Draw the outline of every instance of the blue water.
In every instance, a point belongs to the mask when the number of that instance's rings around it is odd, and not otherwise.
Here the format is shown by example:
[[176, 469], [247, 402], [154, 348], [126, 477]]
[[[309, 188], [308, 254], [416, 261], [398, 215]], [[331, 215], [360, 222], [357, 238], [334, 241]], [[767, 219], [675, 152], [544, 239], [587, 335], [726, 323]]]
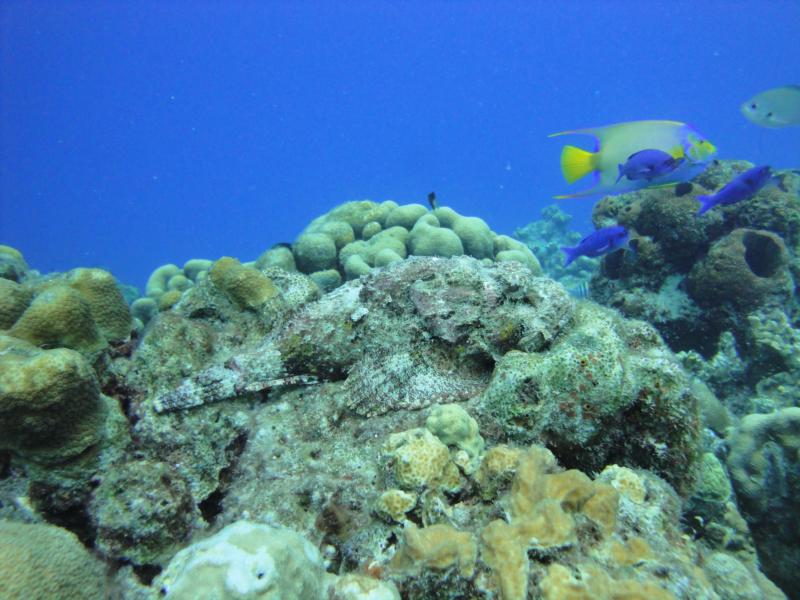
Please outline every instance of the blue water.
[[[747, 122], [739, 113], [739, 104], [761, 89], [798, 81], [800, 3], [759, 1], [519, 2], [20, 2], [5, 0], [0, 6], [0, 242], [20, 249], [32, 267], [46, 271], [93, 265], [107, 268], [123, 281], [142, 286], [152, 269], [164, 263], [231, 255], [250, 261], [276, 242], [291, 241], [310, 220], [344, 201], [364, 198], [425, 203], [429, 191], [462, 214], [479, 216], [503, 234], [536, 218], [554, 194], [568, 191], [558, 168], [561, 139], [547, 139], [548, 132], [636, 119], [667, 118], [691, 122], [719, 147], [721, 158], [738, 158], [779, 167], [800, 167], [800, 128], [767, 131]], [[586, 229], [592, 201], [576, 200], [563, 203]]]

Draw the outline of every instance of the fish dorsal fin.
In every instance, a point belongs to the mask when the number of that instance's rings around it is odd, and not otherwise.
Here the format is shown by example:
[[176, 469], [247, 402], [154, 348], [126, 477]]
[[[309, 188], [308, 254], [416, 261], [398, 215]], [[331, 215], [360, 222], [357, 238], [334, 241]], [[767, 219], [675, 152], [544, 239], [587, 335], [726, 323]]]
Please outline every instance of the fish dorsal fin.
[[562, 173], [567, 183], [572, 183], [596, 170], [597, 166], [597, 154], [571, 145], [567, 145], [562, 149], [561, 160]]

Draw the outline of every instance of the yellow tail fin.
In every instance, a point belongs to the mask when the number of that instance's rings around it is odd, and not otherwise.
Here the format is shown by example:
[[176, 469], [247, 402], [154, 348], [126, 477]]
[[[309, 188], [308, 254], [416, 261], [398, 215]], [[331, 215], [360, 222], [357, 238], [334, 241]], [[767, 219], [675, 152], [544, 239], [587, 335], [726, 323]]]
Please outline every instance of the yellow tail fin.
[[597, 153], [593, 153], [567, 144], [562, 150], [561, 159], [561, 167], [564, 178], [569, 183], [573, 183], [596, 169]]

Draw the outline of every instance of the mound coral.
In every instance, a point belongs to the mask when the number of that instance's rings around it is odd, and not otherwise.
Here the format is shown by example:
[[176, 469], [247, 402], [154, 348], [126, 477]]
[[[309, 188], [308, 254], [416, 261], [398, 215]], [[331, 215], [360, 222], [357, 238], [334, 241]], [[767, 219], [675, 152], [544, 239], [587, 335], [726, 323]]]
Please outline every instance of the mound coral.
[[26, 459], [44, 463], [57, 463], [76, 456], [100, 440], [107, 412], [107, 405], [101, 396], [97, 379], [88, 362], [77, 352], [67, 349], [41, 350], [20, 340], [7, 336], [0, 336], [0, 447], [13, 451]]
[[229, 257], [223, 257], [214, 263], [209, 272], [209, 278], [216, 287], [225, 293], [227, 297], [239, 307], [245, 309], [257, 309], [270, 299], [275, 297], [280, 293], [272, 281], [260, 271], [252, 267], [244, 266], [236, 259]]
[[61, 528], [49, 525], [15, 523], [0, 520], [0, 579], [2, 583], [0, 596], [10, 599], [42, 600], [97, 600], [105, 597], [107, 593], [104, 568], [80, 543], [74, 534]]

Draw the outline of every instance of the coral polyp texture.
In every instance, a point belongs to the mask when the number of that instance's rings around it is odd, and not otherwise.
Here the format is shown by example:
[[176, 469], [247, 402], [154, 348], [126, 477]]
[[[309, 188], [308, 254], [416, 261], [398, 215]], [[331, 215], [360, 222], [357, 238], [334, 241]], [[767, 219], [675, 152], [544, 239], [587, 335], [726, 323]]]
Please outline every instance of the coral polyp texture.
[[[683, 196], [661, 188], [601, 200], [593, 215], [599, 226], [618, 222], [631, 229], [634, 248], [562, 267], [557, 245], [575, 243], [562, 213], [551, 208], [540, 223], [518, 233], [527, 243], [494, 233], [482, 219], [415, 204], [348, 202], [313, 220], [292, 244], [277, 244], [251, 263], [228, 257], [159, 266], [129, 311], [113, 277], [94, 268], [43, 276], [29, 269], [19, 253], [0, 246], [0, 550], [6, 521], [67, 529], [109, 567], [108, 596], [125, 600], [152, 598], [237, 598], [346, 600], [781, 599], [797, 590], [797, 483], [799, 346], [794, 290], [800, 229], [795, 192], [764, 190], [751, 200], [696, 216], [700, 187], [716, 188], [746, 164], [718, 163]], [[103, 598], [106, 573], [87, 575], [86, 597]], [[22, 568], [20, 597], [36, 597], [38, 583]], [[87, 557], [77, 541], [63, 549], [78, 564]], [[545, 276], [528, 244], [567, 286]], [[595, 270], [589, 293], [575, 293]], [[800, 178], [786, 175], [793, 191]]]
[[[256, 261], [242, 265], [245, 269], [276, 267], [283, 270], [305, 274], [323, 291], [330, 291], [345, 282], [413, 255], [445, 257], [466, 256], [493, 261], [517, 261], [526, 265], [536, 274], [541, 274], [541, 267], [536, 257], [525, 244], [508, 236], [496, 234], [481, 218], [463, 216], [446, 207], [430, 210], [419, 204], [400, 205], [392, 201], [378, 202], [363, 200], [344, 203], [312, 221], [292, 244], [278, 244], [267, 250]], [[140, 328], [151, 320], [158, 311], [168, 310], [177, 303], [185, 292], [213, 273], [212, 267], [216, 265], [216, 284], [230, 288], [232, 283], [222, 284], [222, 268], [228, 269], [230, 258], [224, 257], [221, 264], [202, 259], [192, 259], [180, 267], [174, 264], [166, 264], [153, 271], [147, 283], [145, 296], [134, 301], [131, 308]], [[249, 271], [237, 270], [238, 286], [255, 286], [254, 281], [243, 274]], [[257, 292], [252, 289], [247, 294], [265, 294], [264, 288]], [[240, 296], [238, 302], [252, 303], [253, 299], [245, 299]]]

